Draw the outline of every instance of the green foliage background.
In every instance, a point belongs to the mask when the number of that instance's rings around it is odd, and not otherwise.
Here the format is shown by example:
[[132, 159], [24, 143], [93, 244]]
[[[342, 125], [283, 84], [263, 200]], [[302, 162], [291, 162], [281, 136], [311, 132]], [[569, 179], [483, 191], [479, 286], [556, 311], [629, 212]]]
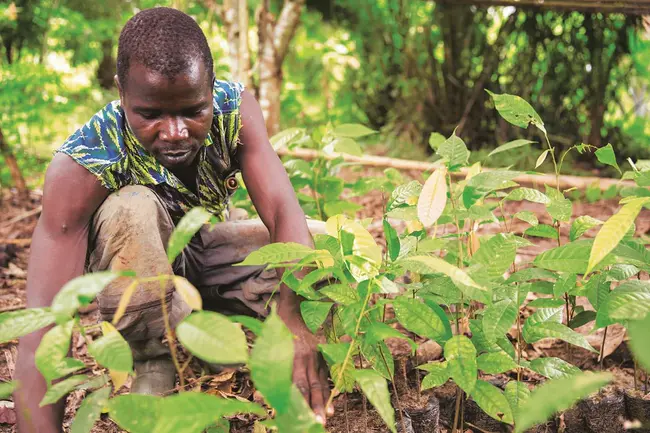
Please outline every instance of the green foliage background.
[[[320, 128], [327, 124], [362, 123], [382, 132], [366, 141], [371, 152], [421, 159], [432, 157], [428, 141], [432, 131], [448, 137], [455, 128], [473, 151], [473, 160], [482, 160], [492, 148], [521, 136], [496, 116], [485, 89], [519, 95], [533, 104], [546, 121], [550, 138], [562, 149], [584, 142], [600, 147], [611, 141], [622, 163], [626, 157], [645, 158], [650, 156], [645, 94], [649, 79], [650, 47], [639, 17], [614, 14], [548, 11], [508, 7], [486, 8], [397, 0], [309, 1], [303, 11], [302, 19], [283, 67], [282, 127]], [[97, 4], [74, 0], [0, 0], [0, 126], [30, 184], [39, 185], [51, 151], [104, 104], [118, 96], [111, 84], [120, 28], [137, 10], [158, 5], [178, 7], [195, 17], [206, 33], [212, 48], [218, 77], [230, 78], [226, 33], [210, 1], [166, 0], [111, 0]], [[538, 155], [533, 145], [530, 152], [509, 152], [499, 156], [499, 165], [531, 166]], [[593, 169], [593, 159], [569, 160], [564, 170]], [[249, 0], [251, 40], [255, 40], [254, 13], [259, 1]], [[10, 185], [10, 176], [2, 160], [0, 184]], [[538, 133], [530, 129], [526, 138], [542, 143]], [[275, 0], [270, 4], [277, 13], [283, 2]]]

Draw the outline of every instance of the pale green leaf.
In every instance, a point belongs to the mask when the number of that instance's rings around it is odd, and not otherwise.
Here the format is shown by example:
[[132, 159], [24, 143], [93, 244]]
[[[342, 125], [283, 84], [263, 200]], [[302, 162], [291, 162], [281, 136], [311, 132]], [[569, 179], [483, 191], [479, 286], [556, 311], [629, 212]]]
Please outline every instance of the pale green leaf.
[[509, 355], [504, 352], [493, 352], [489, 353], [485, 353], [480, 355], [477, 360], [477, 364], [479, 369], [488, 374], [497, 374], [506, 372], [517, 368], [517, 364], [515, 362]]
[[398, 330], [390, 326], [383, 322], [378, 322], [374, 321], [364, 327], [365, 337], [369, 344], [375, 344], [380, 341], [390, 338], [396, 338], [405, 340], [414, 352], [417, 348], [417, 344], [411, 339]]
[[437, 150], [440, 146], [446, 139], [442, 134], [436, 132], [432, 132], [430, 136], [428, 141], [429, 145], [432, 150], [437, 151]]
[[390, 396], [386, 380], [377, 373], [371, 370], [359, 370], [354, 373], [354, 376], [361, 389], [371, 403], [375, 408], [381, 417], [392, 432], [396, 433], [394, 411], [391, 405]]
[[510, 200], [517, 201], [526, 200], [531, 202], [544, 204], [548, 204], [552, 201], [547, 195], [538, 190], [531, 188], [521, 187], [513, 190], [505, 197], [505, 200]]
[[623, 283], [612, 291], [607, 302], [607, 312], [610, 318], [621, 321], [630, 320], [640, 320], [645, 318], [650, 311], [650, 282], [639, 280], [632, 280]]
[[588, 342], [584, 336], [574, 331], [561, 323], [551, 322], [541, 322], [543, 323], [538, 323], [533, 326], [526, 326], [523, 333], [526, 341], [531, 344], [546, 338], [553, 338], [562, 340], [595, 353], [597, 352]]
[[577, 274], [565, 274], [559, 277], [553, 287], [553, 293], [554, 297], [558, 298], [565, 294], [570, 292], [576, 287], [577, 281]]
[[448, 371], [451, 377], [461, 389], [470, 394], [473, 392], [477, 379], [478, 368], [476, 348], [468, 338], [462, 335], [456, 335], [449, 339], [444, 346], [444, 356], [447, 361]]
[[273, 424], [277, 426], [278, 432], [287, 433], [326, 433], [324, 428], [316, 419], [314, 414], [300, 392], [295, 385], [292, 385], [290, 391], [290, 403], [286, 413], [277, 413]]
[[111, 370], [123, 372], [131, 372], [133, 367], [133, 359], [131, 349], [129, 345], [119, 332], [109, 322], [102, 322], [102, 326], [103, 336], [91, 343], [88, 347], [88, 352], [103, 366]]
[[592, 228], [603, 224], [603, 221], [597, 219], [587, 215], [578, 217], [574, 220], [571, 226], [569, 237], [570, 240], [573, 241], [577, 239], [583, 235], [587, 231]]
[[364, 338], [360, 348], [361, 353], [373, 369], [388, 380], [392, 380], [394, 377], [394, 359], [387, 345], [382, 341], [372, 344], [369, 343], [367, 339]]
[[[549, 270], [577, 274], [585, 274], [588, 264], [588, 259], [592, 246], [591, 240], [578, 240], [550, 250], [545, 251], [537, 256], [534, 261], [535, 266]], [[612, 255], [607, 255], [600, 263], [596, 270], [614, 263], [615, 259]]]
[[89, 305], [101, 291], [104, 287], [120, 275], [119, 273], [106, 271], [88, 274], [78, 277], [68, 282], [57, 294], [52, 301], [51, 310], [56, 316], [64, 318], [71, 316], [77, 311], [79, 307]]
[[632, 200], [626, 204], [614, 215], [607, 220], [597, 235], [593, 243], [586, 272], [588, 274], [618, 245], [634, 222], [641, 209], [646, 203], [650, 202], [650, 198], [646, 197]]
[[513, 424], [514, 421], [512, 411], [509, 403], [502, 391], [486, 381], [478, 380], [473, 390], [470, 394], [473, 399], [483, 411], [491, 417], [499, 421], [509, 424]]
[[513, 324], [518, 314], [517, 306], [510, 299], [505, 299], [485, 308], [482, 322], [485, 338], [490, 342], [496, 342], [497, 339], [507, 333]]
[[476, 175], [469, 179], [463, 191], [463, 203], [468, 209], [478, 201], [490, 192], [510, 186], [512, 180], [521, 174], [520, 172], [504, 170], [492, 170], [494, 171], [483, 172]]
[[543, 164], [551, 150], [547, 149], [540, 154], [536, 161], [535, 168], [537, 168]]
[[429, 372], [423, 379], [421, 383], [421, 390], [425, 391], [424, 390], [432, 388], [441, 386], [446, 383], [449, 379], [449, 375], [447, 367], [447, 361], [441, 362], [430, 362], [426, 364], [417, 367], [422, 370]]
[[622, 174], [621, 170], [617, 163], [615, 154], [613, 148], [611, 144], [607, 144], [607, 145], [596, 150], [595, 155], [597, 157], [598, 161], [602, 163], [616, 168], [618, 172]]
[[572, 214], [572, 202], [565, 197], [563, 193], [547, 186], [546, 187], [546, 195], [550, 198], [550, 202], [546, 204], [547, 211], [554, 220], [565, 222], [570, 221]]
[[495, 235], [483, 242], [472, 258], [473, 262], [483, 265], [487, 275], [490, 280], [501, 278], [510, 267], [514, 261], [516, 254], [516, 245], [513, 240], [513, 236], [509, 234], [500, 234]]
[[342, 137], [334, 140], [331, 144], [333, 147], [334, 151], [341, 153], [345, 153], [356, 156], [362, 156], [363, 152], [361, 148], [357, 142], [351, 138], [347, 137]]
[[447, 201], [447, 196], [446, 169], [442, 168], [434, 171], [425, 183], [420, 194], [417, 205], [419, 219], [425, 227], [429, 227], [435, 223], [442, 214], [445, 208]]
[[245, 363], [248, 358], [248, 351], [245, 334], [240, 327], [221, 314], [208, 311], [202, 311], [190, 314], [176, 328], [177, 337], [184, 347], [203, 360], [214, 363], [223, 364], [234, 364]]
[[306, 326], [310, 329], [310, 331], [315, 333], [320, 327], [326, 319], [333, 304], [329, 302], [311, 301], [302, 301], [300, 305], [301, 314]]
[[302, 244], [291, 242], [286, 243], [274, 243], [265, 245], [248, 255], [244, 261], [238, 264], [240, 266], [278, 264], [287, 263], [302, 259], [318, 251]]
[[55, 403], [65, 396], [79, 385], [88, 380], [88, 377], [84, 375], [75, 375], [77, 376], [72, 376], [49, 387], [44, 396], [39, 404], [40, 407]]
[[532, 226], [537, 226], [539, 223], [537, 216], [532, 212], [530, 211], [521, 211], [516, 213], [515, 213], [513, 217], [521, 220], [528, 223]]
[[473, 287], [482, 291], [488, 291], [485, 288], [480, 286], [471, 279], [464, 271], [453, 265], [435, 256], [414, 256], [402, 260], [398, 263], [409, 270], [424, 274], [442, 273], [446, 275], [456, 283], [471, 287]]
[[70, 433], [89, 433], [91, 430], [94, 424], [100, 417], [102, 410], [106, 405], [110, 396], [111, 390], [108, 386], [98, 390], [86, 397], [82, 402], [78, 410], [70, 427]]
[[504, 390], [504, 394], [511, 408], [513, 413], [517, 412], [520, 406], [526, 402], [530, 396], [530, 391], [526, 384], [518, 381], [512, 380], [506, 385]]
[[278, 133], [272, 136], [269, 140], [274, 150], [277, 151], [287, 147], [291, 144], [304, 137], [305, 133], [304, 129], [300, 128], [289, 128]]
[[536, 142], [530, 140], [522, 139], [517, 139], [512, 141], [511, 141], [502, 145], [498, 147], [488, 154], [488, 158], [496, 154], [513, 149], [529, 145]]
[[49, 330], [43, 337], [38, 347], [35, 352], [34, 359], [36, 366], [48, 383], [55, 379], [61, 378], [86, 366], [82, 361], [67, 357], [70, 345], [74, 321], [71, 320], [61, 325], [58, 325]]
[[0, 400], [4, 400], [9, 398], [12, 394], [18, 387], [20, 382], [16, 381], [11, 381], [9, 382], [4, 382], [0, 383]]
[[55, 319], [55, 315], [51, 312], [49, 308], [31, 308], [22, 310], [7, 312], [0, 314], [0, 343], [5, 343], [33, 332], [54, 323]]
[[534, 280], [555, 279], [559, 276], [553, 272], [543, 269], [531, 267], [533, 268], [529, 268], [523, 269], [512, 274], [505, 283], [510, 284], [520, 282], [524, 282]]
[[486, 89], [494, 101], [495, 107], [501, 116], [508, 122], [516, 126], [523, 128], [527, 128], [531, 123], [543, 132], [546, 133], [542, 119], [529, 103], [520, 97], [515, 95], [505, 94], [495, 94]]
[[633, 321], [629, 323], [628, 327], [629, 338], [630, 336], [629, 344], [632, 352], [637, 360], [646, 371], [650, 371], [650, 344], [648, 344], [648, 331], [650, 328], [650, 313], [645, 318], [639, 321]]
[[[123, 429], [131, 433], [150, 433], [154, 432], [158, 421], [158, 416], [163, 398], [158, 396], [137, 394], [126, 394], [119, 395], [109, 400], [108, 407], [110, 418], [118, 424]], [[148, 414], [148, 416], [143, 416], [143, 414]]]
[[205, 209], [201, 207], [194, 207], [181, 218], [171, 235], [168, 241], [167, 248], [167, 257], [170, 264], [174, 262], [177, 257], [189, 243], [193, 236], [211, 219], [212, 215]]
[[521, 406], [516, 415], [516, 433], [522, 433], [537, 424], [545, 422], [554, 413], [569, 409], [578, 401], [599, 390], [613, 379], [612, 375], [608, 373], [591, 373], [588, 372], [550, 381], [537, 388], [526, 402]]
[[388, 206], [389, 211], [394, 209], [399, 206], [407, 204], [410, 205], [415, 205], [422, 190], [422, 185], [417, 181], [413, 180], [405, 184], [396, 187], [391, 194], [391, 199]]
[[455, 135], [455, 130], [450, 137], [440, 144], [436, 152], [440, 156], [446, 159], [447, 163], [447, 167], [451, 170], [453, 170], [460, 166], [465, 166], [468, 162], [470, 153], [462, 139]]
[[528, 367], [531, 370], [541, 375], [550, 379], [555, 379], [573, 375], [579, 374], [581, 370], [569, 363], [559, 358], [553, 357], [547, 357], [543, 358], [538, 358], [531, 361]]
[[377, 132], [363, 125], [359, 124], [342, 124], [334, 128], [332, 132], [335, 136], [341, 137], [358, 138], [377, 133]]
[[356, 290], [347, 284], [333, 284], [322, 288], [318, 292], [328, 297], [332, 300], [342, 305], [349, 305], [359, 301], [359, 296]]
[[176, 290], [180, 295], [187, 305], [194, 310], [202, 310], [202, 299], [201, 295], [196, 287], [190, 282], [186, 278], [179, 276], [174, 276], [173, 280]]
[[529, 236], [546, 238], [553, 239], [558, 239], [558, 234], [557, 229], [549, 225], [545, 224], [539, 224], [532, 227], [527, 228], [524, 233], [525, 235]]
[[261, 392], [267, 402], [275, 408], [278, 413], [287, 413], [291, 404], [291, 392], [294, 349], [293, 341], [294, 337], [274, 309], [265, 321], [261, 333], [258, 337], [252, 351], [250, 362], [251, 376], [256, 388]]

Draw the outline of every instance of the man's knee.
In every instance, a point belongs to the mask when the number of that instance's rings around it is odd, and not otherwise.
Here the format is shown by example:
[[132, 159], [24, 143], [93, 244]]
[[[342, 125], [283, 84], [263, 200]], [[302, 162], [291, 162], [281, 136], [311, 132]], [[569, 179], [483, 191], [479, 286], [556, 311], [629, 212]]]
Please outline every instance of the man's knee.
[[155, 192], [144, 186], [134, 185], [124, 187], [109, 196], [95, 214], [93, 223], [99, 230], [120, 231], [129, 231], [135, 234], [141, 233], [143, 228], [149, 227], [153, 229], [158, 227], [162, 221], [163, 225], [172, 225], [165, 211]]

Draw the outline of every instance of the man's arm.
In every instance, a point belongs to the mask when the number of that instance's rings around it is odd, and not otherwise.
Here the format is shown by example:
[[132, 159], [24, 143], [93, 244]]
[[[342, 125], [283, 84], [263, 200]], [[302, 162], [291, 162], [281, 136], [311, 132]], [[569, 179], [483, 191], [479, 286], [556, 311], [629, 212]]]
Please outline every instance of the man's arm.
[[[89, 227], [92, 215], [109, 193], [93, 175], [66, 155], [57, 154], [48, 168], [45, 179], [43, 202], [43, 211], [33, 234], [28, 271], [27, 292], [27, 308], [50, 306], [53, 298], [64, 284], [83, 273], [87, 247]], [[39, 408], [39, 404], [46, 390], [45, 380], [35, 367], [34, 354], [46, 330], [40, 330], [20, 339], [15, 377], [20, 383], [19, 389], [14, 393], [19, 433], [59, 433], [62, 429], [63, 403]]]
[[[271, 242], [295, 242], [313, 247], [313, 242], [303, 213], [283, 165], [270, 144], [260, 106], [250, 93], [243, 91], [241, 104], [242, 128], [240, 134], [242, 144], [238, 154], [244, 180], [254, 205], [261, 219], [270, 232]], [[293, 380], [310, 404], [320, 421], [324, 423], [326, 415], [324, 406], [329, 396], [329, 388], [327, 380], [327, 371], [318, 352], [315, 338], [305, 325], [300, 314], [300, 301], [297, 295], [285, 285], [281, 285], [278, 306], [278, 312], [290, 330], [296, 335]]]

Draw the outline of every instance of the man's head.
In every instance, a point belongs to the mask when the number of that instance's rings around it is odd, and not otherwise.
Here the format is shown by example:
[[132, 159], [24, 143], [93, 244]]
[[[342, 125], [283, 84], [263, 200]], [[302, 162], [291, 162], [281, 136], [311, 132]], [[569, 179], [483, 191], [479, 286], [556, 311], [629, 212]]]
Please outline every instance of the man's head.
[[116, 79], [123, 108], [130, 126], [139, 142], [168, 169], [179, 169], [191, 165], [209, 132], [213, 116], [212, 103], [213, 61], [205, 36], [195, 21], [186, 14], [172, 8], [154, 8], [141, 11], [129, 20], [123, 29], [119, 38]]

